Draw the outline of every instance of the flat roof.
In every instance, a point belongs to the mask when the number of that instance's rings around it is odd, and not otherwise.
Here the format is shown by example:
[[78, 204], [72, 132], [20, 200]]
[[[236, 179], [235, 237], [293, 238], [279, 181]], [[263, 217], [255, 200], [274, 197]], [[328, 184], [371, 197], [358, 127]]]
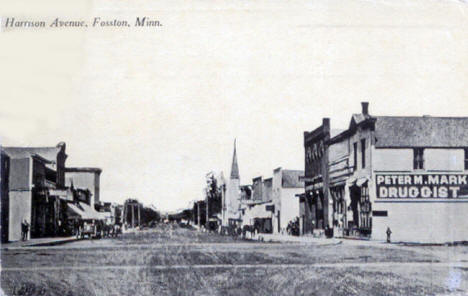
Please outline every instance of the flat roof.
[[64, 170], [67, 172], [84, 172], [101, 173], [102, 171], [102, 169], [101, 168], [93, 167], [68, 167]]

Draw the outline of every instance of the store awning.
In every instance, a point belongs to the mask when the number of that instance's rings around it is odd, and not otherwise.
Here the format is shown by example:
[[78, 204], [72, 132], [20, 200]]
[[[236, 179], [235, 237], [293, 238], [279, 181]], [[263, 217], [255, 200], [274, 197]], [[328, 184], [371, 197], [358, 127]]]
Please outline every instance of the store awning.
[[323, 189], [323, 182], [320, 182], [318, 183], [306, 186], [305, 189], [306, 191], [310, 191]]
[[347, 178], [346, 185], [349, 187], [354, 186], [356, 184], [357, 180], [357, 178], [356, 177], [352, 177], [348, 179]]
[[244, 226], [245, 225], [249, 225], [254, 222], [252, 221], [256, 218], [271, 218], [272, 216], [272, 212], [266, 210], [267, 206], [271, 206], [274, 204], [272, 203], [263, 203], [261, 204], [255, 205], [246, 209], [244, 214], [242, 218]]
[[360, 187], [367, 182], [368, 182], [368, 179], [366, 178], [359, 178], [356, 182], [356, 186]]
[[75, 205], [71, 203], [68, 203], [67, 206], [67, 215], [68, 219], [79, 219], [86, 215], [85, 214], [84, 211], [79, 208]]
[[73, 193], [70, 191], [72, 190], [64, 189], [49, 189], [49, 196], [56, 196], [65, 201], [73, 201]]
[[92, 207], [82, 202], [79, 202], [79, 204], [69, 203], [67, 205], [67, 213], [69, 218], [74, 219], [88, 219], [101, 220], [105, 219], [100, 213], [92, 209]]

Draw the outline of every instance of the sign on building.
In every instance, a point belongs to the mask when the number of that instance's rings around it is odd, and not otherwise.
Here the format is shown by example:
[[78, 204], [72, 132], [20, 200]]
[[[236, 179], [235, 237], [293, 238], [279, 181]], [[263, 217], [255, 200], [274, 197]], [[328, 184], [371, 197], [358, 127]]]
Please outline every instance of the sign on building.
[[377, 198], [450, 198], [468, 198], [468, 174], [376, 174], [376, 182]]
[[67, 190], [55, 189], [49, 189], [48, 193], [49, 193], [50, 196], [57, 196], [61, 199], [64, 200], [73, 201], [73, 197], [72, 193]]

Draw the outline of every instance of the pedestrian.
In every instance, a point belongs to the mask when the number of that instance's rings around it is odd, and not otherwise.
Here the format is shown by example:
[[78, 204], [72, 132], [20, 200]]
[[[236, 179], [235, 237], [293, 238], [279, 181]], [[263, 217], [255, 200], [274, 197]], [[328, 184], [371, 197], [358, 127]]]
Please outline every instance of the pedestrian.
[[390, 243], [391, 241], [391, 235], [392, 231], [391, 230], [388, 226], [386, 231], [387, 237], [387, 243]]
[[28, 239], [29, 226], [30, 226], [28, 222], [25, 220], [25, 226], [26, 224], [25, 231], [25, 240], [29, 240]]
[[26, 241], [28, 237], [29, 225], [27, 221], [25, 220], [27, 219], [25, 219], [22, 224], [22, 240], [25, 241]]
[[21, 223], [21, 240], [24, 241], [25, 239], [25, 224], [23, 220]]

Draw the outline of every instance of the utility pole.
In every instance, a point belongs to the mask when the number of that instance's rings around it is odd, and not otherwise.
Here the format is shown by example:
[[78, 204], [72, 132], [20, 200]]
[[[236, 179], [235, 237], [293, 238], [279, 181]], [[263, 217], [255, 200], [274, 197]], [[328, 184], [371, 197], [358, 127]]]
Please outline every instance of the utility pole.
[[138, 208], [138, 226], [141, 226], [140, 213], [140, 204], [139, 203], [137, 204]]
[[127, 221], [125, 220], [127, 220], [126, 216], [127, 212], [126, 208], [127, 206], [127, 202], [125, 202], [123, 207], [122, 211], [121, 215], [122, 213], [121, 219], [122, 217], [121, 221], [122, 219], [122, 227], [124, 227], [124, 225], [125, 225]]
[[206, 198], [206, 227], [208, 230], [209, 224], [209, 195], [207, 195]]
[[198, 226], [201, 227], [200, 222], [201, 224], [201, 215], [200, 206], [200, 202], [197, 202], [197, 210], [198, 216], [197, 214], [198, 220]]
[[135, 216], [134, 218], [135, 215], [134, 210], [134, 205], [132, 201], [131, 207], [132, 211], [131, 209], [132, 217], [132, 221], [131, 219], [132, 223], [132, 228], [136, 227], [135, 226], [134, 220]]

